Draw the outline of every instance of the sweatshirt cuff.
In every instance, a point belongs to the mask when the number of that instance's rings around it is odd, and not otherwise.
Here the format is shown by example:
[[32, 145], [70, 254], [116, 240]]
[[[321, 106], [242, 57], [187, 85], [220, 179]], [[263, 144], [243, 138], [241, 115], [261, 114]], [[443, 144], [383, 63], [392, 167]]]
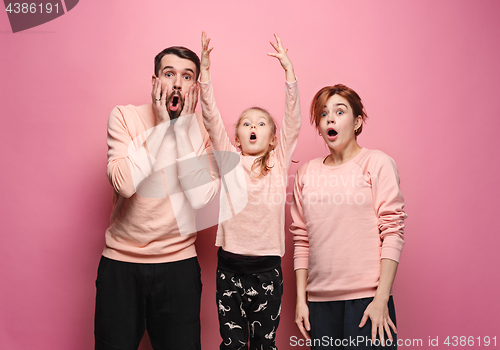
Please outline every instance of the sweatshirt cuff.
[[396, 248], [388, 247], [384, 247], [383, 249], [382, 247], [381, 258], [382, 259], [389, 259], [395, 261], [399, 263], [401, 255], [401, 250]]
[[295, 258], [294, 261], [294, 270], [303, 269], [309, 270], [308, 269], [308, 258]]

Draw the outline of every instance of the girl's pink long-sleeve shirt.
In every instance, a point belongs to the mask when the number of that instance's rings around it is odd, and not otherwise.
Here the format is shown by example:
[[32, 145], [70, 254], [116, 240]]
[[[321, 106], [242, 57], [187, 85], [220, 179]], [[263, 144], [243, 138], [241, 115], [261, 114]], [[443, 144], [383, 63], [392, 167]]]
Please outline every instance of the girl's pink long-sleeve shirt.
[[291, 208], [293, 222], [290, 229], [294, 237], [294, 269], [308, 269], [307, 291], [309, 301], [327, 301], [355, 299], [374, 296], [377, 288], [380, 276], [380, 260], [384, 258], [399, 262], [400, 256], [404, 242], [403, 238], [404, 220], [407, 214], [403, 211], [404, 201], [400, 191], [398, 171], [394, 160], [381, 151], [363, 148], [356, 157], [337, 167], [328, 166], [323, 163], [324, 157], [311, 160], [297, 171], [294, 188], [294, 202]]
[[205, 127], [208, 132], [218, 165], [221, 178], [221, 186], [219, 223], [215, 245], [220, 246], [225, 250], [236, 254], [260, 256], [275, 255], [283, 256], [285, 251], [284, 212], [286, 199], [287, 176], [291, 161], [292, 154], [297, 143], [301, 122], [300, 106], [297, 82], [286, 83], [286, 107], [282, 126], [276, 148], [271, 153], [268, 163], [271, 168], [267, 175], [258, 177], [259, 168], [251, 169], [256, 157], [244, 156], [231, 143], [228, 137], [215, 101], [211, 81], [204, 83], [200, 83], [201, 91], [201, 100]]

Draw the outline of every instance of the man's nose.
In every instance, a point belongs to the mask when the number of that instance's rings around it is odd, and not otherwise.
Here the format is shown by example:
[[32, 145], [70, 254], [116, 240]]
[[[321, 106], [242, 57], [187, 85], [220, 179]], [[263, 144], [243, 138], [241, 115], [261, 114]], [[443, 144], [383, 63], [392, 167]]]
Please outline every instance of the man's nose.
[[175, 80], [174, 84], [173, 89], [179, 91], [181, 90], [181, 78], [179, 77]]

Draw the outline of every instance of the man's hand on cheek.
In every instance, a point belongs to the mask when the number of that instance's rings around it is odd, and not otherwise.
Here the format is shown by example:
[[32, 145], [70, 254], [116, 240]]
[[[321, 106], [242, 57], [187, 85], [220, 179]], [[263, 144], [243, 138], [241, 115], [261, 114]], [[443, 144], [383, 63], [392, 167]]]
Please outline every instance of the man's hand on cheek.
[[169, 122], [170, 120], [166, 105], [167, 101], [167, 96], [168, 94], [166, 86], [162, 86], [160, 79], [156, 78], [153, 80], [152, 93], [151, 92], [152, 100], [152, 106], [157, 125], [165, 122]]
[[193, 117], [195, 119], [195, 114], [196, 106], [198, 102], [198, 94], [199, 88], [198, 84], [194, 84], [188, 91], [184, 97], [184, 103], [182, 108], [182, 112], [175, 122], [174, 126], [174, 130], [176, 133], [183, 132], [187, 133], [191, 122]]

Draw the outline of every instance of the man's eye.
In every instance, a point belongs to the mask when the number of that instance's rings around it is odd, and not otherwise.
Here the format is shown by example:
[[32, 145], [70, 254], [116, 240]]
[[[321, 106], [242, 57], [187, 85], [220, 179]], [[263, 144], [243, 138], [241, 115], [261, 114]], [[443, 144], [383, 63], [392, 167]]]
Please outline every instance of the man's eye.
[[173, 75], [170, 73], [166, 73], [165, 75], [166, 77], [170, 77]]
[[187, 75], [185, 75], [184, 78], [186, 80], [190, 80], [191, 78], [191, 76]]

